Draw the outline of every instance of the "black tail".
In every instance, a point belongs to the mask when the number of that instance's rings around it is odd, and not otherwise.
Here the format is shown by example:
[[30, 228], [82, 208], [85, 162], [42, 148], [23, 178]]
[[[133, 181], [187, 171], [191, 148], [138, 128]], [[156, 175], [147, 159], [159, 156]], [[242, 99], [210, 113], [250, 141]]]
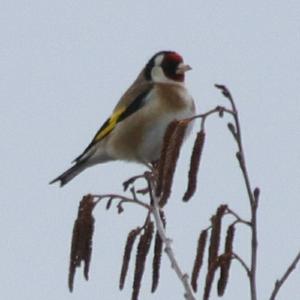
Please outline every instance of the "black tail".
[[86, 163], [82, 162], [79, 162], [73, 166], [56, 178], [49, 183], [50, 184], [60, 181], [60, 185], [61, 187], [68, 183], [70, 181], [85, 169], [87, 168], [87, 167]]

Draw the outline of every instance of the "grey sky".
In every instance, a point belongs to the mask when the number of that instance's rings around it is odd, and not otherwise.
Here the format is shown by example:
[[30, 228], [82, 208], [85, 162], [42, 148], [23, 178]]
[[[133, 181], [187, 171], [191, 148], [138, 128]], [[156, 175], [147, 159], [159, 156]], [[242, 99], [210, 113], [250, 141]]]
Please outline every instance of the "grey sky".
[[[9, 300], [26, 299], [130, 299], [132, 271], [123, 292], [119, 292], [117, 287], [125, 236], [129, 230], [143, 222], [144, 212], [139, 208], [129, 208], [120, 216], [113, 210], [107, 212], [100, 206], [95, 210], [96, 230], [89, 283], [84, 282], [80, 269], [76, 277], [74, 293], [70, 294], [67, 289], [67, 271], [71, 232], [80, 197], [86, 193], [121, 192], [121, 181], [144, 170], [140, 165], [117, 162], [95, 167], [85, 172], [63, 189], [46, 184], [68, 166], [70, 162], [80, 153], [109, 114], [118, 99], [150, 57], [158, 50], [177, 50], [194, 69], [187, 75], [187, 85], [196, 102], [198, 112], [202, 112], [226, 101], [214, 87], [214, 83], [225, 83], [233, 94], [240, 112], [246, 154], [253, 185], [259, 185], [262, 191], [259, 212], [259, 239], [258, 288], [260, 299], [267, 299], [276, 278], [281, 275], [299, 249], [300, 207], [299, 201], [300, 187], [300, 106], [299, 102], [300, 62], [300, 2], [295, 0], [233, 1], [26, 1], [2, 0], [0, 7], [0, 50], [1, 172], [0, 231], [1, 237], [0, 298]], [[199, 191], [189, 204], [181, 203], [180, 196], [184, 192], [186, 167], [193, 139], [193, 135], [185, 145], [180, 162], [176, 189], [166, 211], [168, 218], [168, 233], [173, 239], [178, 259], [185, 271], [191, 270], [198, 233], [208, 222], [211, 215], [220, 203], [227, 203], [242, 215], [247, 216], [249, 211], [241, 176], [234, 157], [235, 146], [226, 127], [226, 120], [212, 118], [207, 125], [207, 139], [199, 180]], [[150, 269], [148, 266], [142, 288], [142, 299], [182, 299], [182, 289], [165, 256], [163, 261], [160, 285], [156, 295], [150, 295]], [[248, 299], [248, 282], [239, 265], [235, 262], [227, 292], [223, 299]], [[281, 291], [278, 300], [295, 299], [300, 296], [299, 267]], [[248, 230], [240, 228], [235, 251], [248, 258]]]

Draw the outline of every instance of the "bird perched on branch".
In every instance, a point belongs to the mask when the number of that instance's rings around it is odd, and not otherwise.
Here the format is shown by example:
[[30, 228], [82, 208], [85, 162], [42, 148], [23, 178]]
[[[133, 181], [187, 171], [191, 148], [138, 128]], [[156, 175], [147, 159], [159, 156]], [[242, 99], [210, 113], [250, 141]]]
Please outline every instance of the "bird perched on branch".
[[195, 113], [195, 107], [194, 102], [184, 85], [185, 73], [191, 69], [190, 65], [184, 64], [182, 57], [178, 53], [171, 51], [162, 51], [157, 53], [150, 59], [137, 78], [120, 99], [113, 111], [111, 116], [106, 120], [83, 153], [74, 160], [74, 165], [62, 174], [50, 182], [50, 184], [58, 182], [63, 186], [87, 168], [96, 164], [116, 160], [132, 161], [147, 164], [157, 161], [159, 159], [165, 131], [169, 123], [175, 119], [180, 120], [185, 118], [192, 117]]

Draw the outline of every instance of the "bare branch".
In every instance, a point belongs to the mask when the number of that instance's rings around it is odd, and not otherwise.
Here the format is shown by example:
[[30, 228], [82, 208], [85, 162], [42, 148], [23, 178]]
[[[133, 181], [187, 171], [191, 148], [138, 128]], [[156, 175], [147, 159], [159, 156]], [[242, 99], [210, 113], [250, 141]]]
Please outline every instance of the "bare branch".
[[280, 279], [275, 282], [275, 285], [271, 295], [270, 300], [275, 300], [276, 297], [280, 289], [289, 276], [293, 271], [296, 267], [298, 263], [300, 260], [300, 252], [298, 252], [298, 253], [283, 275]]
[[236, 222], [244, 224], [251, 227], [251, 223], [250, 222], [245, 220], [242, 218], [235, 212], [229, 208], [227, 206], [227, 214], [229, 214], [235, 217], [236, 221]]
[[[150, 206], [147, 204], [137, 199], [138, 198], [133, 199], [122, 195], [114, 194], [104, 194], [102, 195], [92, 195], [92, 197], [96, 199], [95, 201], [95, 205], [105, 199], [108, 199], [109, 202], [114, 201], [118, 202], [118, 206], [122, 206], [123, 203], [126, 203], [135, 204], [142, 207], [148, 209], [146, 210], [150, 210]], [[111, 204], [112, 203], [109, 203], [109, 207]]]
[[225, 85], [215, 84], [215, 87], [221, 90], [222, 94], [228, 99], [231, 105], [232, 110], [232, 114], [234, 121], [234, 125], [230, 123], [228, 127], [231, 133], [232, 133], [237, 144], [238, 150], [236, 154], [242, 173], [246, 188], [248, 196], [251, 212], [251, 257], [250, 278], [249, 276], [250, 282], [251, 300], [257, 300], [256, 280], [257, 258], [257, 244], [258, 246], [257, 237], [257, 212], [259, 191], [257, 187], [254, 194], [252, 191], [249, 175], [248, 173], [242, 141], [241, 130], [238, 112], [234, 101], [232, 96], [230, 92]]
[[123, 187], [124, 191], [126, 191], [130, 185], [134, 184], [138, 179], [144, 178], [144, 175], [143, 174], [141, 175], [134, 176], [123, 182]]
[[163, 223], [160, 217], [160, 209], [159, 204], [160, 198], [156, 196], [155, 191], [155, 186], [152, 178], [148, 176], [147, 178], [148, 180], [150, 195], [153, 205], [152, 209], [152, 213], [154, 217], [156, 226], [162, 240], [165, 246], [165, 251], [171, 263], [171, 265], [178, 277], [182, 283], [185, 291], [184, 297], [188, 300], [196, 300], [193, 294], [192, 289], [189, 283], [188, 275], [182, 271], [175, 257], [175, 255], [171, 245], [171, 239], [168, 238], [165, 231]]
[[[131, 178], [123, 183], [125, 192], [131, 186], [130, 190], [131, 196], [127, 197], [115, 194], [97, 195], [86, 195], [80, 203], [77, 219], [74, 224], [70, 257], [69, 278], [69, 288], [72, 292], [76, 268], [83, 262], [84, 266], [84, 275], [87, 280], [92, 250], [92, 239], [94, 228], [94, 220], [92, 212], [96, 204], [103, 200], [107, 201], [106, 210], [115, 202], [119, 213], [123, 212], [123, 204], [135, 204], [147, 209], [148, 213], [144, 226], [131, 231], [128, 236], [124, 251], [123, 262], [120, 279], [120, 289], [123, 288], [134, 242], [137, 236], [144, 231], [140, 238], [137, 250], [132, 299], [137, 300], [139, 293], [147, 255], [149, 251], [154, 229], [154, 225], [151, 219], [153, 215], [157, 231], [155, 239], [154, 254], [152, 265], [152, 293], [156, 290], [159, 279], [159, 271], [163, 246], [171, 265], [182, 284], [185, 292], [184, 296], [188, 300], [195, 300], [192, 288], [197, 291], [197, 280], [203, 259], [208, 230], [211, 229], [210, 243], [208, 257], [208, 268], [204, 290], [204, 299], [208, 300], [216, 270], [220, 268], [220, 277], [218, 283], [218, 295], [223, 296], [227, 284], [230, 266], [232, 259], [236, 259], [246, 271], [250, 284], [251, 300], [257, 300], [256, 281], [257, 255], [257, 214], [260, 192], [259, 188], [252, 189], [245, 158], [238, 112], [233, 98], [229, 90], [223, 85], [215, 85], [231, 103], [231, 109], [219, 106], [204, 113], [184, 120], [171, 122], [164, 139], [164, 143], [158, 167], [154, 164], [150, 167], [151, 171]], [[222, 118], [226, 112], [234, 119], [227, 126], [237, 145], [236, 157], [240, 167], [246, 188], [251, 211], [251, 217], [249, 221], [241, 217], [225, 205], [221, 205], [211, 220], [211, 226], [202, 231], [198, 241], [198, 247], [193, 270], [191, 284], [187, 274], [182, 271], [175, 257], [170, 238], [166, 234], [162, 208], [170, 197], [175, 170], [186, 128], [190, 122], [196, 119], [200, 119], [201, 127], [194, 145], [190, 165], [188, 186], [183, 198], [185, 202], [191, 198], [196, 190], [198, 170], [205, 137], [205, 125], [208, 117], [217, 114]], [[233, 251], [234, 227], [238, 222], [251, 227], [251, 260], [249, 265], [238, 255]], [[275, 300], [279, 290], [296, 267], [300, 259], [300, 251], [282, 277], [276, 281], [270, 300]], [[219, 255], [219, 249], [221, 233], [222, 217], [226, 214], [230, 214], [236, 219], [228, 228], [225, 244], [224, 254]], [[148, 187], [136, 191], [134, 185], [141, 177], [147, 181]], [[139, 200], [140, 194], [149, 194], [150, 199], [149, 204]]]
[[232, 115], [234, 119], [235, 123], [235, 127], [234, 129], [234, 125], [230, 123], [231, 124], [229, 127], [230, 131], [233, 132], [238, 146], [240, 158], [239, 160], [241, 164], [241, 167], [247, 190], [250, 203], [253, 205], [255, 201], [254, 202], [254, 198], [251, 187], [248, 172], [246, 166], [244, 150], [243, 149], [241, 132], [239, 118], [235, 103], [231, 94], [227, 88], [226, 86], [216, 84], [215, 87], [221, 90], [224, 96], [230, 101], [232, 108]]
[[232, 253], [233, 258], [237, 260], [245, 270], [248, 277], [250, 278], [251, 276], [251, 271], [250, 269], [245, 262], [238, 254], [234, 253]]
[[[215, 108], [208, 111], [204, 113], [196, 115], [190, 118], [184, 119], [189, 122], [196, 119], [201, 119], [202, 121], [200, 122], [205, 123], [206, 119], [210, 116], [214, 114], [218, 114], [220, 116], [218, 117], [223, 117], [224, 113], [224, 112], [229, 114], [232, 115], [233, 115], [234, 112], [231, 110], [225, 107], [221, 106], [216, 106]], [[201, 129], [204, 129], [203, 124], [201, 124]]]

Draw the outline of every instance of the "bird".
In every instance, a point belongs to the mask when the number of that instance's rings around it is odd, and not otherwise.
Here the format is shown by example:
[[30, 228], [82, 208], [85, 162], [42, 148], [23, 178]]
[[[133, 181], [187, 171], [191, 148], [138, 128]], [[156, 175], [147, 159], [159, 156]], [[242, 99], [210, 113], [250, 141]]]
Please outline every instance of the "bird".
[[75, 177], [86, 169], [97, 164], [118, 160], [141, 163], [148, 165], [159, 160], [161, 150], [164, 136], [167, 126], [174, 120], [181, 120], [195, 116], [195, 103], [185, 86], [185, 73], [191, 69], [190, 65], [184, 63], [182, 56], [174, 51], [160, 51], [153, 55], [144, 67], [130, 87], [125, 92], [116, 105], [111, 115], [102, 125], [90, 143], [81, 154], [73, 161], [74, 165], [50, 182], [50, 185], [59, 181], [61, 188]]

